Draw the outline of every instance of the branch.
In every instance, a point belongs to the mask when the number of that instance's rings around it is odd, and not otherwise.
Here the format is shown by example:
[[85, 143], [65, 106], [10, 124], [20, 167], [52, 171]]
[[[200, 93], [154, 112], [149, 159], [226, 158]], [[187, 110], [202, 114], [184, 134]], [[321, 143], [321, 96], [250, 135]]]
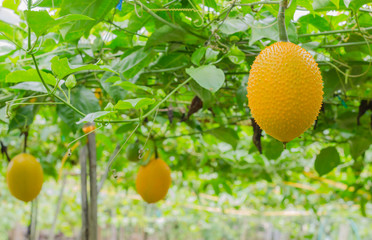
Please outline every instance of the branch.
[[236, 4], [236, 6], [252, 6], [264, 4], [280, 4], [280, 1], [261, 1], [259, 2], [248, 3], [240, 4]]
[[[302, 34], [298, 35], [299, 38], [308, 37], [318, 36], [325, 35], [330, 35], [342, 33], [359, 32], [359, 29], [345, 29], [341, 30], [327, 31], [316, 33], [306, 34]], [[372, 30], [372, 27], [367, 27], [369, 28], [361, 28], [362, 31], [367, 31]]]
[[[322, 45], [318, 47], [321, 48], [332, 48], [345, 47], [356, 46], [363, 45], [367, 45], [367, 43], [367, 42], [363, 41], [361, 42], [353, 42], [345, 43], [330, 45]], [[372, 44], [372, 43], [370, 40], [368, 43], [371, 44]]]

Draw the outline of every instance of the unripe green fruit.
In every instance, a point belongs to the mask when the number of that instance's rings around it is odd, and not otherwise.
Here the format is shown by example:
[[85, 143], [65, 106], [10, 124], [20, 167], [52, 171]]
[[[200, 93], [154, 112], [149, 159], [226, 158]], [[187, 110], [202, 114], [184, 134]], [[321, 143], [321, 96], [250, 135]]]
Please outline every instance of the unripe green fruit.
[[138, 162], [140, 160], [139, 157], [139, 153], [140, 147], [138, 143], [133, 143], [129, 145], [126, 150], [126, 156], [129, 161], [134, 162]]

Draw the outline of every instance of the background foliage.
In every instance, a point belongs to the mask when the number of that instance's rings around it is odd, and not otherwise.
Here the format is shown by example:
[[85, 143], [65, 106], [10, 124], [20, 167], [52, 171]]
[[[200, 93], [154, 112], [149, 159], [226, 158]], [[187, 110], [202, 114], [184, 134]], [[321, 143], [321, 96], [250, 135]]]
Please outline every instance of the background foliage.
[[[39, 159], [47, 176], [47, 183], [43, 191], [41, 206], [50, 204], [47, 195], [60, 183], [58, 173], [62, 167], [61, 159], [72, 146], [71, 142], [83, 135], [82, 127], [85, 122], [96, 121], [99, 176], [103, 173], [109, 159], [117, 144], [121, 145], [140, 121], [140, 127], [129, 141], [151, 149], [156, 145], [160, 155], [172, 169], [174, 182], [165, 207], [163, 203], [158, 205], [165, 217], [177, 216], [181, 210], [185, 216], [183, 224], [201, 234], [203, 225], [189, 223], [205, 219], [217, 230], [227, 215], [215, 221], [208, 212], [191, 210], [195, 220], [187, 219], [191, 215], [181, 203], [187, 198], [189, 203], [224, 209], [253, 210], [251, 214], [264, 219], [263, 211], [279, 211], [291, 209], [305, 211], [311, 221], [319, 221], [326, 216], [355, 217], [361, 229], [371, 212], [372, 178], [371, 174], [372, 82], [371, 58], [372, 20], [372, 5], [369, 0], [292, 0], [286, 12], [286, 23], [290, 41], [308, 50], [318, 62], [324, 81], [324, 103], [318, 122], [301, 137], [290, 142], [284, 151], [282, 144], [263, 133], [261, 155], [258, 138], [253, 129], [246, 96], [246, 88], [250, 66], [261, 49], [279, 40], [277, 20], [278, 2], [262, 4], [246, 0], [228, 2], [219, 0], [125, 1], [120, 5], [117, 0], [44, 0], [34, 1], [30, 12], [26, 10], [26, 3], [20, 0], [4, 0], [0, 9], [0, 118], [1, 140], [11, 157], [21, 152], [24, 133], [28, 133], [28, 151]], [[137, 200], [127, 200], [128, 193], [134, 195], [134, 178], [139, 165], [127, 161], [123, 150], [118, 157], [109, 173], [109, 183], [100, 198], [100, 213], [109, 205], [116, 206], [118, 217], [111, 221], [128, 221], [122, 215], [137, 213], [133, 215], [139, 225], [146, 226], [144, 205]], [[68, 193], [65, 198], [58, 230], [73, 234], [78, 212], [78, 197]], [[9, 199], [5, 184], [1, 184], [1, 209], [26, 208], [21, 203]], [[69, 174], [78, 173], [78, 148], [71, 154], [62, 169]], [[69, 90], [65, 81], [74, 74], [77, 85]], [[3, 177], [8, 163], [4, 154], [0, 172]], [[216, 195], [217, 201], [202, 200], [202, 194]], [[15, 221], [21, 214], [14, 213], [4, 219]], [[42, 83], [33, 58], [37, 64], [45, 84]], [[294, 230], [288, 226], [279, 224], [277, 228]], [[0, 231], [7, 231], [12, 226], [5, 224]], [[47, 228], [50, 221], [44, 218], [43, 227]], [[233, 230], [224, 233], [234, 239]], [[29, 44], [27, 26], [32, 30]], [[106, 215], [102, 213], [100, 221], [104, 223]], [[83, 137], [79, 141], [83, 145], [87, 139]], [[69, 181], [78, 181], [73, 177], [68, 177]], [[368, 239], [367, 228], [363, 236]]]

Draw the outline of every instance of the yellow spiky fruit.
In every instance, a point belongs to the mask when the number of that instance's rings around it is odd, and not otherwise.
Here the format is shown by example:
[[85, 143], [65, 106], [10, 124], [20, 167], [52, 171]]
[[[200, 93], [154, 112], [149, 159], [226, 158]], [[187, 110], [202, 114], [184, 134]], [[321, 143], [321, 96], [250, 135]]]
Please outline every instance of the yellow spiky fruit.
[[251, 68], [248, 82], [247, 95], [252, 115], [259, 126], [269, 135], [284, 143], [288, 142], [299, 136], [307, 130], [315, 121], [319, 113], [322, 104], [323, 96], [323, 81], [317, 64], [313, 57], [306, 50], [295, 44], [287, 42], [277, 42], [261, 51], [255, 60]]

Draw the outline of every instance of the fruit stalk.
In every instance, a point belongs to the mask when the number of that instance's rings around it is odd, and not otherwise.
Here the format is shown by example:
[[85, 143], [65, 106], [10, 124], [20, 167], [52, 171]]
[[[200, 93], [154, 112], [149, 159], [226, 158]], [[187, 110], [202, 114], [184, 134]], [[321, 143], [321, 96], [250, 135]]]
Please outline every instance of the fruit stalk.
[[279, 33], [279, 40], [283, 42], [289, 42], [286, 28], [285, 21], [285, 9], [286, 9], [288, 4], [288, 0], [282, 0], [280, 3], [279, 8], [278, 17], [277, 17]]

